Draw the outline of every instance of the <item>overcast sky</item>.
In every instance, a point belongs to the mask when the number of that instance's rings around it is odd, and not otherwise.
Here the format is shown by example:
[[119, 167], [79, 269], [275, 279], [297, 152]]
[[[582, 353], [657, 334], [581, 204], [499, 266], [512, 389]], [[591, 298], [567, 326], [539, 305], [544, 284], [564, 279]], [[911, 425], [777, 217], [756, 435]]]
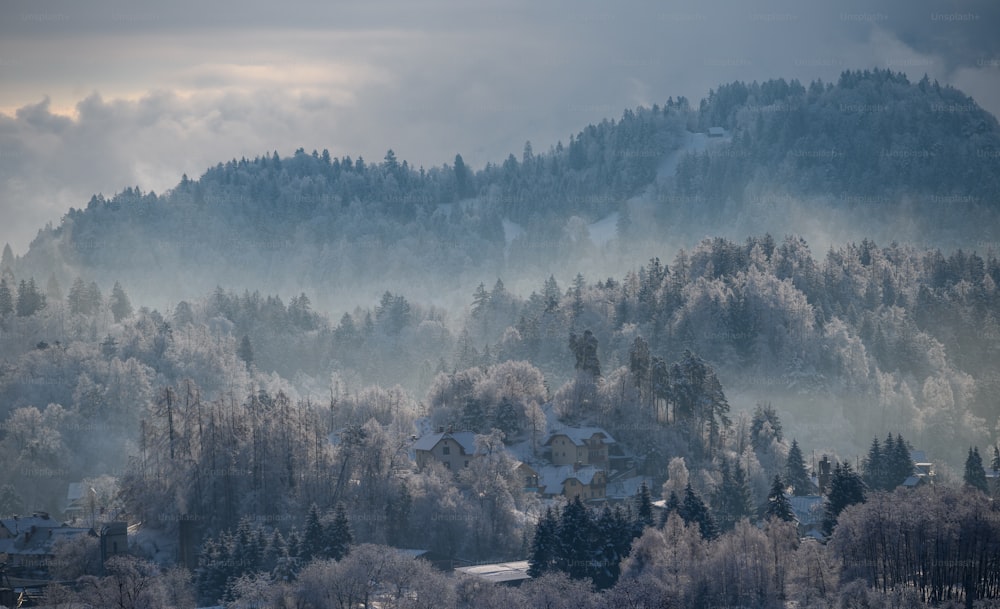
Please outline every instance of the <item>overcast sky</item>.
[[168, 5], [139, 0], [0, 0], [0, 239], [22, 254], [43, 224], [58, 221], [70, 207], [83, 207], [94, 192], [110, 195], [130, 184], [158, 192], [175, 186], [183, 172], [194, 178], [216, 162], [273, 151], [287, 156], [300, 147], [380, 161], [389, 147], [416, 167], [450, 163], [458, 152], [473, 168], [519, 153], [527, 139], [541, 152], [592, 122], [619, 117], [624, 109], [685, 95], [695, 103], [720, 83], [775, 78], [834, 81], [843, 69], [889, 67], [919, 79], [924, 73], [962, 89], [995, 114], [1000, 114], [1000, 3], [995, 0], [781, 1], [706, 0], [677, 2], [649, 1], [441, 0], [421, 3], [401, 0], [270, 2], [261, 5], [223, 0], [175, 0]]

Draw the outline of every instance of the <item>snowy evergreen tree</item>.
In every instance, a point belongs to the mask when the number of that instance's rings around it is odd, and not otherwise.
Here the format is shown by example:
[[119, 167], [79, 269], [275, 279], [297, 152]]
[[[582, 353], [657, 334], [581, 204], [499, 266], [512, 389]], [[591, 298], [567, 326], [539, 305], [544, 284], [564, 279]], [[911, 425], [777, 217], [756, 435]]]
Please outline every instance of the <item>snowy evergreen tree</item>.
[[556, 567], [574, 579], [590, 578], [593, 571], [595, 532], [594, 521], [588, 509], [577, 496], [565, 506], [562, 512], [557, 531], [559, 553], [556, 560]]
[[721, 481], [717, 490], [713, 497], [713, 507], [716, 515], [719, 528], [723, 532], [731, 530], [740, 519], [750, 517], [753, 513], [751, 492], [747, 483], [744, 470], [737, 461], [731, 465], [727, 459], [723, 457], [719, 466]]
[[977, 447], [970, 447], [965, 464], [963, 479], [965, 485], [979, 490], [984, 493], [988, 494], [989, 490], [985, 471], [982, 460]]
[[685, 489], [685, 496], [680, 506], [679, 513], [684, 521], [689, 524], [697, 524], [702, 537], [707, 540], [715, 539], [719, 533], [717, 525], [710, 511], [701, 498], [695, 492], [689, 483]]
[[555, 511], [550, 506], [536, 525], [529, 560], [529, 569], [528, 573], [531, 577], [536, 578], [557, 568], [557, 562], [562, 552], [559, 540], [559, 527], [560, 519]]
[[675, 491], [671, 491], [669, 496], [665, 503], [664, 509], [661, 515], [659, 526], [662, 529], [666, 524], [670, 515], [675, 513], [680, 514], [681, 507], [681, 503], [676, 492]]
[[652, 499], [649, 489], [644, 480], [640, 486], [634, 499], [636, 506], [636, 529], [641, 536], [642, 529], [654, 525]]
[[340, 560], [346, 556], [349, 552], [354, 540], [346, 510], [343, 503], [338, 503], [334, 511], [334, 515], [325, 534], [328, 546], [325, 557]]
[[839, 515], [847, 506], [859, 503], [864, 503], [866, 499], [865, 485], [860, 475], [853, 471], [849, 463], [845, 462], [836, 465], [832, 474], [824, 512], [823, 525], [824, 534], [829, 537], [836, 526]]
[[793, 439], [786, 461], [785, 472], [785, 479], [792, 488], [794, 496], [805, 496], [812, 493], [813, 486], [807, 471], [802, 453], [797, 441]]
[[6, 278], [0, 278], [0, 320], [9, 316], [14, 312], [14, 298], [11, 289], [6, 280]]
[[115, 321], [117, 323], [131, 316], [133, 312], [131, 303], [120, 283], [116, 281], [113, 287], [110, 302], [110, 308]]
[[765, 520], [777, 519], [788, 522], [793, 522], [795, 518], [790, 501], [785, 494], [785, 485], [779, 475], [775, 475], [767, 498], [767, 505], [765, 509], [764, 516]]

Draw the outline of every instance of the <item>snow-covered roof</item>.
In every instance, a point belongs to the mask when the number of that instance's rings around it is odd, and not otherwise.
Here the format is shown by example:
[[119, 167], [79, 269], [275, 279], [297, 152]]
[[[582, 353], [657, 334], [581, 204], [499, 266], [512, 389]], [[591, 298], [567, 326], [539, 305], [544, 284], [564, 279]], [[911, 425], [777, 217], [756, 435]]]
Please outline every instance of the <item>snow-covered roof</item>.
[[0, 525], [15, 536], [30, 530], [32, 527], [41, 528], [56, 528], [64, 526], [62, 522], [48, 517], [33, 516], [29, 517], [17, 517], [0, 519]]
[[806, 526], [810, 525], [817, 524], [821, 521], [823, 514], [822, 504], [824, 500], [822, 496], [812, 495], [808, 496], [787, 496], [794, 514], [799, 523]]
[[624, 499], [636, 496], [643, 482], [645, 482], [648, 488], [652, 488], [652, 481], [650, 477], [642, 476], [633, 476], [635, 477], [623, 478], [608, 483], [606, 491], [606, 496], [610, 498], [619, 498]]
[[459, 432], [449, 432], [426, 434], [417, 440], [413, 446], [414, 450], [430, 451], [443, 439], [452, 439], [460, 445], [465, 454], [475, 454], [475, 433], [467, 431], [461, 431]]
[[67, 499], [69, 503], [82, 499], [84, 494], [84, 486], [82, 482], [74, 482], [68, 484]]
[[593, 466], [585, 466], [575, 470], [573, 465], [566, 465], [564, 466], [550, 466], [538, 468], [539, 482], [539, 486], [544, 488], [546, 493], [551, 494], [556, 494], [561, 492], [563, 483], [567, 480], [574, 478], [584, 485], [590, 485], [598, 473], [604, 470]]
[[554, 437], [561, 435], [568, 437], [578, 446], [584, 446], [586, 441], [591, 439], [596, 434], [600, 434], [605, 437], [600, 440], [605, 444], [614, 444], [615, 440], [608, 432], [601, 428], [597, 427], [565, 427], [552, 430], [544, 445], [549, 445]]
[[512, 582], [530, 579], [528, 573], [529, 565], [529, 561], [514, 561], [512, 562], [470, 566], [455, 568], [457, 572], [477, 577], [496, 583]]

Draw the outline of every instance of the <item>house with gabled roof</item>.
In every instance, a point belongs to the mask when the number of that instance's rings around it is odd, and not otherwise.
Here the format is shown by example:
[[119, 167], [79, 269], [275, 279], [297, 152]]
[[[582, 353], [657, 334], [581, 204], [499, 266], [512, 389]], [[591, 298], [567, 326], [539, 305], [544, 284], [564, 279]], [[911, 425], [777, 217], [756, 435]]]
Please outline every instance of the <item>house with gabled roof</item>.
[[68, 540], [83, 535], [97, 537], [97, 533], [90, 527], [72, 527], [52, 518], [45, 512], [37, 512], [30, 517], [13, 517], [0, 520], [0, 555], [6, 555], [7, 566], [22, 573], [43, 573], [47, 571], [53, 557], [56, 544], [61, 540]]
[[591, 500], [595, 501], [604, 500], [606, 496], [607, 478], [606, 472], [602, 469], [594, 466], [548, 466], [537, 468], [539, 493], [544, 497], [564, 496], [568, 500], [578, 497], [583, 501]]
[[607, 467], [609, 460], [609, 447], [615, 443], [614, 438], [606, 431], [597, 427], [565, 427], [553, 431], [543, 445], [550, 451], [550, 459], [553, 464], [558, 466], [580, 464]]
[[477, 456], [475, 445], [475, 434], [470, 431], [460, 431], [456, 432], [440, 430], [436, 433], [426, 434], [415, 441], [413, 445], [414, 455], [418, 468], [423, 468], [434, 462], [441, 463], [447, 468], [457, 472], [461, 469], [467, 467]]

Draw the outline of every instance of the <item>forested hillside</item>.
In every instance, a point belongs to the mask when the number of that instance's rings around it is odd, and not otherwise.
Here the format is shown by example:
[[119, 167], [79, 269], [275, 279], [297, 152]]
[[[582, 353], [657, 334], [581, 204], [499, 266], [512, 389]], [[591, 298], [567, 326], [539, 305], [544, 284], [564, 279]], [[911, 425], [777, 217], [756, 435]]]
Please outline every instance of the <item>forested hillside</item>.
[[[132, 186], [112, 196], [95, 195], [84, 208], [71, 210], [59, 225], [42, 230], [27, 253], [13, 261], [18, 273], [42, 277], [52, 273], [65, 284], [78, 274], [106, 283], [118, 280], [165, 305], [206, 292], [224, 275], [234, 287], [289, 292], [309, 291], [318, 302], [349, 308], [359, 303], [344, 292], [361, 290], [371, 299], [395, 283], [411, 284], [411, 297], [455, 304], [454, 296], [487, 277], [505, 276], [511, 286], [566, 272], [560, 260], [580, 260], [563, 281], [577, 272], [621, 273], [664, 248], [692, 247], [704, 234], [741, 239], [750, 232], [797, 233], [824, 244], [867, 237], [957, 247], [993, 244], [997, 226], [999, 130], [996, 119], [959, 91], [930, 82], [911, 83], [901, 74], [877, 70], [844, 73], [837, 83], [773, 81], [722, 85], [693, 109], [685, 98], [626, 111], [620, 119], [601, 121], [538, 153], [527, 142], [522, 152], [478, 169], [467, 166], [458, 153], [452, 163], [428, 169], [413, 167], [389, 150], [379, 162], [300, 149], [284, 157], [276, 152], [217, 164], [197, 179], [182, 178], [174, 189], [158, 195]], [[725, 136], [705, 142], [692, 137], [714, 126], [725, 128]]]

